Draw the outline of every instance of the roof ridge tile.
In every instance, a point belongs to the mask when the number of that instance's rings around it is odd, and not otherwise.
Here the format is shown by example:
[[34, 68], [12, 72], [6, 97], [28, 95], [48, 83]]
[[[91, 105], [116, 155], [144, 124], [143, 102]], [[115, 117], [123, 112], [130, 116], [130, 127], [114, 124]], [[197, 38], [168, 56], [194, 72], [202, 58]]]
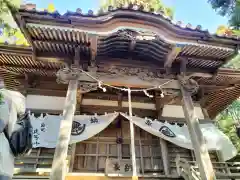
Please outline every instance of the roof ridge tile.
[[[175, 26], [179, 27], [179, 28], [191, 31], [203, 32], [209, 33], [208, 29], [203, 29], [201, 25], [193, 26], [190, 22], [185, 25], [180, 21], [176, 21], [165, 15], [163, 11], [161, 10], [156, 11], [152, 8], [144, 9], [144, 7], [140, 5], [131, 3], [123, 5], [121, 5], [118, 7], [108, 6], [107, 11], [103, 11], [97, 10], [99, 11], [95, 14], [93, 10], [88, 10], [88, 12], [83, 14], [81, 8], [77, 8], [75, 12], [73, 11], [68, 11], [62, 15], [57, 11], [56, 11], [52, 13], [45, 11], [47, 10], [41, 11], [37, 10], [36, 8], [36, 4], [29, 3], [21, 5], [20, 10], [21, 11], [26, 11], [32, 13], [37, 13], [46, 15], [57, 16], [71, 16], [86, 17], [86, 16], [90, 17], [94, 17], [106, 15], [112, 12], [123, 10], [121, 11], [137, 11], [142, 13], [146, 13], [161, 17], [167, 21]], [[231, 35], [218, 35], [214, 33], [212, 35], [216, 36], [217, 37], [231, 39], [235, 40], [239, 40], [240, 38], [239, 36]]]

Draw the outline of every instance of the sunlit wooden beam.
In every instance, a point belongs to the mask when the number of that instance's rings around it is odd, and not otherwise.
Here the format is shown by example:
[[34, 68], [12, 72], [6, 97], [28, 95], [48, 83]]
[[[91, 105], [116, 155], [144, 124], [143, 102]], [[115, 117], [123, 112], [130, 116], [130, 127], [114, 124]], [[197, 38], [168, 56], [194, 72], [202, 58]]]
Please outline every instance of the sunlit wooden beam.
[[181, 51], [183, 46], [179, 45], [175, 45], [172, 49], [168, 54], [165, 61], [164, 66], [166, 68], [171, 68], [172, 66], [172, 64], [178, 55]]

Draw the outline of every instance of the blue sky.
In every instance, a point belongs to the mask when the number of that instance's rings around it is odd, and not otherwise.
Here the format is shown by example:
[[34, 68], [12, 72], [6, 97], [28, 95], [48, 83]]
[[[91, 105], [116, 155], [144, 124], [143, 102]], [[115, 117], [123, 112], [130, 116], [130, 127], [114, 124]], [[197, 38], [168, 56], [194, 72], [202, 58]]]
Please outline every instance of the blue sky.
[[[211, 32], [214, 33], [219, 25], [227, 24], [227, 18], [219, 16], [216, 12], [212, 10], [211, 6], [207, 3], [207, 0], [162, 0], [165, 4], [169, 6], [174, 8], [175, 16], [174, 20], [178, 21], [182, 21], [185, 24], [190, 23], [194, 26], [198, 25], [198, 24], [202, 25], [203, 29], [207, 29]], [[69, 10], [74, 11], [78, 8], [80, 8], [84, 11], [82, 12], [86, 12], [90, 9], [95, 10], [99, 7], [100, 3], [100, 0], [25, 0], [25, 2], [31, 2], [37, 4], [37, 8], [46, 8], [49, 3], [53, 3], [58, 11], [61, 13], [67, 12], [65, 11]]]

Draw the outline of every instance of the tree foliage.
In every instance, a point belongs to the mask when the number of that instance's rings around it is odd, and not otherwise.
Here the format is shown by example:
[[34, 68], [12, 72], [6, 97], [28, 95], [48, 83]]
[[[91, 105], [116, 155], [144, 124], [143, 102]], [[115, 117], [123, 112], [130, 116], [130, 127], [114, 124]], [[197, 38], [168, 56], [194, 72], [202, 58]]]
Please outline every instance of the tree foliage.
[[103, 1], [101, 6], [100, 9], [102, 11], [106, 11], [110, 5], [111, 6], [116, 7], [120, 7], [122, 5], [127, 5], [131, 3], [138, 4], [136, 5], [141, 5], [145, 8], [143, 9], [148, 9], [152, 8], [156, 11], [160, 11], [164, 12], [165, 15], [172, 19], [174, 14], [173, 9], [169, 7], [167, 7], [163, 4], [161, 0], [106, 0], [104, 1]]
[[[220, 25], [217, 30], [216, 33], [217, 35], [222, 36], [239, 36], [240, 38], [240, 30], [235, 30], [231, 29], [228, 27], [224, 25]], [[240, 69], [240, 55], [238, 54], [237, 56], [232, 59], [225, 65], [224, 66], [224, 67], [229, 68], [236, 69]]]
[[225, 65], [224, 66], [224, 67], [229, 68], [236, 69], [240, 69], [240, 54], [239, 54], [235, 57]]
[[233, 33], [231, 29], [228, 29], [230, 28], [224, 25], [220, 25], [217, 29], [216, 34], [221, 36], [226, 35], [232, 35], [232, 33]]
[[21, 45], [25, 46], [29, 46], [29, 45], [28, 41], [27, 41], [22, 33], [19, 28], [9, 28], [11, 29], [2, 28], [1, 30], [0, 39], [0, 43], [8, 44]]
[[[10, 16], [8, 7], [13, 8], [13, 9], [16, 8], [16, 10], [19, 6], [16, 0], [5, 0], [0, 0], [0, 9], [3, 8], [5, 13], [2, 13], [1, 15], [1, 9], [0, 12], [1, 17], [3, 20], [0, 26], [0, 43], [11, 44], [18, 45], [29, 46], [29, 45], [28, 41], [27, 41], [19, 28], [15, 25], [12, 17]], [[47, 8], [46, 10], [51, 13], [55, 11], [55, 7], [54, 4], [50, 3]], [[11, 4], [7, 6], [5, 4], [11, 1]], [[4, 19], [7, 22], [5, 23], [4, 24]], [[14, 23], [9, 23], [9, 22], [13, 22]], [[19, 0], [17, 1], [21, 2]], [[7, 2], [5, 3], [4, 3], [5, 1]]]
[[217, 119], [217, 125], [231, 140], [236, 147], [239, 153], [240, 153], [240, 139], [237, 135], [236, 128], [236, 124], [240, 123], [240, 101], [238, 100], [234, 102], [231, 105], [221, 113], [219, 115], [216, 119]]
[[50, 3], [47, 8], [47, 11], [51, 13], [55, 12], [56, 11], [55, 7], [53, 3]]
[[11, 9], [16, 11], [20, 6], [21, 2], [21, 0], [0, 0], [0, 24], [4, 26], [6, 30], [10, 30], [12, 25], [14, 22], [12, 18], [10, 13], [9, 8], [11, 8]]
[[229, 18], [229, 25], [235, 29], [239, 30], [240, 28], [240, 0], [208, 0], [208, 1], [211, 5], [213, 9], [217, 11], [220, 15], [224, 16], [228, 16]]

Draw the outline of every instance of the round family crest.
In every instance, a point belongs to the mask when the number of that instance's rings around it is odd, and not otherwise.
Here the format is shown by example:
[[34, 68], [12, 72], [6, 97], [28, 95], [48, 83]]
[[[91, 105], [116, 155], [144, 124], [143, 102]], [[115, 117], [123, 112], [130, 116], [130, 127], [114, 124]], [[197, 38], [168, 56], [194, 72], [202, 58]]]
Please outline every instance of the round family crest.
[[173, 138], [177, 136], [166, 126], [162, 126], [159, 130], [161, 133], [168, 137], [169, 137]]
[[82, 125], [81, 123], [74, 121], [73, 120], [72, 126], [71, 135], [76, 136], [82, 134], [84, 132], [86, 125], [84, 124]]

